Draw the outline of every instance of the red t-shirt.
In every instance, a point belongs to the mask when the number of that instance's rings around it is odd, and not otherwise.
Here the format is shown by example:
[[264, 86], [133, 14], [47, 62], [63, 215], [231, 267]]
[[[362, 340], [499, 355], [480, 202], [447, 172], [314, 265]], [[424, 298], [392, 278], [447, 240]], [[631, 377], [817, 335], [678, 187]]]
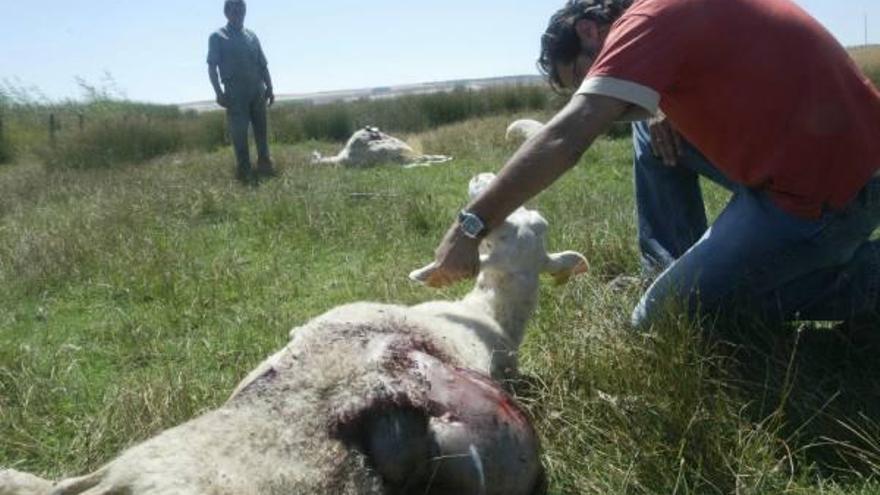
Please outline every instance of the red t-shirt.
[[814, 19], [789, 0], [639, 0], [613, 25], [600, 54], [578, 92], [604, 94], [637, 104], [637, 109], [654, 113], [658, 104], [677, 129], [733, 181], [769, 191], [778, 205], [797, 216], [819, 217], [823, 208], [842, 209], [880, 166], [880, 93], [859, 70], [843, 47]]

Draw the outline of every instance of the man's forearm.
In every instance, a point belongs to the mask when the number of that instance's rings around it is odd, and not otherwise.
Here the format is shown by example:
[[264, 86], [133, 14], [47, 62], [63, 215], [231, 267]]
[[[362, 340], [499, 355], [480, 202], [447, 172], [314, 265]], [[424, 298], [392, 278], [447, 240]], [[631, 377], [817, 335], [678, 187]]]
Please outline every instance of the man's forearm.
[[263, 78], [264, 82], [267, 88], [267, 89], [271, 90], [273, 89], [273, 85], [269, 71], [267, 66], [262, 67]]
[[217, 65], [209, 65], [208, 69], [209, 77], [210, 81], [217, 96], [218, 96], [224, 93], [221, 87], [217, 70]]
[[610, 98], [591, 96], [577, 96], [561, 111], [532, 139], [526, 142], [507, 163], [484, 193], [477, 197], [467, 208], [481, 217], [490, 229], [502, 223], [511, 212], [548, 187], [575, 164], [596, 138], [607, 130], [611, 123], [623, 113], [628, 104]]

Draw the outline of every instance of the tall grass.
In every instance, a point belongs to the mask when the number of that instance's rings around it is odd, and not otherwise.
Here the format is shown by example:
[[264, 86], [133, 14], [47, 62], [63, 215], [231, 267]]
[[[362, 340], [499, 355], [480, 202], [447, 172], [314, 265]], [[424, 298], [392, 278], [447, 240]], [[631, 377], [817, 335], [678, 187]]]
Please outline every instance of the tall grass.
[[[405, 273], [429, 261], [439, 237], [465, 199], [467, 180], [477, 172], [497, 170], [514, 149], [502, 137], [509, 116], [479, 118], [409, 136], [411, 140], [457, 157], [452, 164], [431, 168], [351, 170], [310, 166], [306, 144], [275, 146], [281, 176], [256, 188], [241, 187], [231, 180], [227, 152], [189, 152], [136, 167], [77, 171], [16, 164], [0, 169], [0, 362], [0, 465], [58, 477], [96, 468], [133, 443], [222, 403], [238, 379], [286, 341], [287, 330], [341, 303], [363, 300], [409, 303], [463, 295], [468, 284], [436, 292], [409, 284]], [[807, 494], [864, 495], [880, 493], [880, 367], [877, 328], [865, 333], [832, 331], [811, 325], [768, 328], [756, 325], [707, 333], [697, 325], [671, 317], [649, 335], [632, 335], [626, 325], [639, 290], [612, 291], [606, 282], [619, 274], [637, 272], [629, 140], [600, 140], [576, 168], [532, 203], [549, 220], [549, 250], [577, 249], [586, 253], [592, 270], [563, 288], [542, 287], [538, 312], [530, 324], [521, 357], [522, 379], [513, 384], [519, 399], [532, 414], [543, 442], [551, 494]], [[709, 186], [707, 200], [714, 215], [727, 195]]]
[[364, 100], [317, 105], [298, 103], [279, 104], [272, 112], [272, 126], [277, 142], [292, 143], [308, 140], [345, 140], [357, 129], [366, 125], [373, 125], [392, 132], [415, 133], [476, 117], [526, 111], [547, 112], [559, 104], [550, 91], [540, 86], [517, 86], [479, 90], [460, 88], [453, 91], [422, 95], [409, 95], [390, 99]]
[[[141, 104], [87, 86], [89, 98], [86, 103], [66, 102], [48, 102], [21, 89], [9, 108], [12, 142], [26, 154], [39, 156], [51, 168], [101, 168], [124, 163], [140, 163], [172, 151], [199, 150], [209, 151], [228, 143], [224, 112], [181, 112], [176, 106]], [[298, 103], [278, 104], [271, 111], [270, 123], [271, 139], [277, 143], [293, 143], [311, 140], [345, 141], [355, 130], [365, 125], [376, 125], [393, 132], [414, 133], [479, 116], [526, 111], [545, 112], [562, 104], [548, 90], [534, 85], [476, 90], [461, 88], [450, 92], [377, 100], [365, 100], [318, 105]], [[50, 131], [50, 117], [58, 125]]]
[[98, 168], [107, 167], [123, 163], [142, 162], [180, 149], [183, 141], [178, 122], [172, 121], [154, 122], [148, 117], [130, 117], [125, 115], [105, 117], [94, 123], [87, 124], [83, 129], [67, 133], [46, 147], [43, 154], [46, 165], [52, 168]]
[[880, 45], [872, 45], [870, 46], [850, 48], [850, 53], [856, 62], [863, 71], [874, 83], [880, 89]]
[[11, 140], [9, 138], [8, 122], [7, 118], [11, 105], [11, 100], [6, 91], [0, 88], [0, 164], [11, 162], [14, 156], [14, 152]]
[[1, 103], [0, 106], [0, 164], [9, 163], [13, 158], [13, 151], [11, 143], [7, 136], [7, 132], [5, 128], [5, 109]]

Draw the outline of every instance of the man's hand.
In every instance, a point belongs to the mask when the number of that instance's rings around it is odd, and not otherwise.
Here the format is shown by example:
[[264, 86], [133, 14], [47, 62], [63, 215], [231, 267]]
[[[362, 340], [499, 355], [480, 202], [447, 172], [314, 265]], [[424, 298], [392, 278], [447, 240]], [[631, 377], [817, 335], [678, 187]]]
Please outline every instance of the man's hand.
[[265, 94], [265, 97], [267, 101], [268, 106], [270, 106], [270, 107], [274, 104], [275, 100], [275, 96], [272, 87], [267, 87]]
[[653, 153], [661, 159], [666, 166], [676, 166], [679, 157], [682, 155], [682, 144], [681, 137], [664, 115], [660, 114], [659, 116], [648, 120], [648, 125], [650, 132]]
[[221, 92], [216, 94], [216, 100], [217, 104], [223, 108], [228, 108], [228, 97], [226, 93]]
[[442, 287], [450, 285], [458, 281], [476, 276], [479, 269], [479, 256], [478, 249], [480, 240], [473, 239], [464, 235], [456, 223], [447, 232], [436, 251], [434, 264], [424, 281], [425, 284], [431, 287]]

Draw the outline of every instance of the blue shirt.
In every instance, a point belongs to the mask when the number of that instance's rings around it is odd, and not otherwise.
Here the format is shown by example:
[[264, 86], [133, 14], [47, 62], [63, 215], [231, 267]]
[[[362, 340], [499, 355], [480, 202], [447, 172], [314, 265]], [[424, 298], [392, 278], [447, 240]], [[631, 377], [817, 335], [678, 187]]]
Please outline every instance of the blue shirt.
[[221, 80], [225, 86], [252, 87], [263, 84], [263, 75], [267, 66], [267, 62], [258, 39], [254, 33], [248, 29], [236, 30], [227, 25], [214, 32], [209, 39], [209, 49], [207, 59], [208, 64], [218, 66]]

